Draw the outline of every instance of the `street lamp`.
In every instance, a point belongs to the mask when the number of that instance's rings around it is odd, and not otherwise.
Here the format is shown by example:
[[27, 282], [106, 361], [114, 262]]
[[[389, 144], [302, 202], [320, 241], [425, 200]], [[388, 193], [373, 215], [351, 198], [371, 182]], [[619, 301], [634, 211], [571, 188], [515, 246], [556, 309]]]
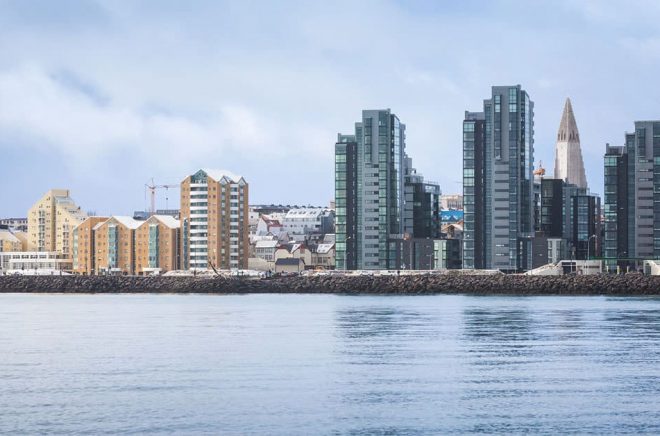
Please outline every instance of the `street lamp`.
[[[586, 262], [589, 260], [590, 256], [590, 243], [591, 239], [596, 237], [596, 235], [594, 234], [590, 236], [587, 241], [587, 256], [585, 261], [584, 268], [582, 268], [586, 270]], [[583, 272], [584, 274], [584, 271]]]
[[587, 260], [589, 260], [590, 256], [590, 243], [591, 239], [596, 237], [595, 233], [588, 238], [587, 253]]

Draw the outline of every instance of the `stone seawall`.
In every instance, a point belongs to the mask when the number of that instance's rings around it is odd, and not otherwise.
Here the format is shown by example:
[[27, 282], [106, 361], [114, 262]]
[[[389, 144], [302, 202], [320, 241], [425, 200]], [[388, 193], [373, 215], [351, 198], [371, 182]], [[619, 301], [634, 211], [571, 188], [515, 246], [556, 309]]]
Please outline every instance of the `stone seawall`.
[[31, 293], [53, 292], [60, 293], [210, 293], [214, 294], [251, 293], [329, 293], [352, 294], [391, 294], [410, 295], [452, 293], [482, 295], [508, 294], [529, 295], [660, 295], [660, 276], [646, 276], [635, 274], [626, 275], [559, 276], [477, 275], [448, 275], [392, 276], [302, 276], [269, 279], [180, 277], [86, 276], [0, 276], [0, 293], [14, 292]]

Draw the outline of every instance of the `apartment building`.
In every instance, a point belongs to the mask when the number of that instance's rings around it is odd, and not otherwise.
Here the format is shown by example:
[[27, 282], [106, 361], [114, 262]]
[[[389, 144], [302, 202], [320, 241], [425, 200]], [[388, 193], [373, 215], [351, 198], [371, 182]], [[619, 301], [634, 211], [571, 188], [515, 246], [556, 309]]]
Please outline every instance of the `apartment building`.
[[200, 170], [184, 179], [181, 184], [181, 209], [180, 256], [182, 269], [244, 269], [248, 267], [249, 241], [248, 184], [243, 177], [232, 174], [226, 171], [204, 169]]
[[135, 232], [143, 222], [135, 220], [127, 216], [113, 216], [107, 220], [96, 224], [93, 228], [94, 236], [95, 258], [94, 271], [98, 274], [126, 274], [131, 275], [135, 274]]
[[179, 249], [179, 237], [180, 221], [171, 216], [163, 215], [153, 215], [148, 219], [141, 223], [135, 232], [135, 273], [139, 275], [156, 274], [178, 269]]
[[49, 191], [31, 207], [28, 213], [28, 251], [41, 251], [56, 252], [65, 259], [71, 261], [73, 256], [73, 229], [87, 218], [87, 214], [80, 209], [70, 197], [68, 190], [60, 189], [54, 189]]
[[650, 121], [634, 121], [634, 132], [625, 132], [625, 145], [619, 147], [607, 145], [604, 160], [605, 188], [604, 203], [605, 229], [604, 256], [606, 260], [606, 267], [612, 271], [616, 266], [623, 267], [641, 268], [644, 260], [660, 259], [660, 119]]
[[95, 262], [96, 258], [95, 253], [95, 235], [94, 228], [99, 224], [107, 221], [109, 217], [94, 216], [87, 218], [73, 230], [73, 247], [72, 270], [75, 274], [90, 275], [95, 272]]
[[27, 250], [27, 234], [23, 232], [14, 231], [5, 225], [0, 225], [0, 252], [19, 252]]
[[520, 272], [532, 267], [532, 240], [534, 233], [533, 155], [534, 151], [533, 128], [534, 105], [526, 91], [517, 86], [494, 86], [491, 90], [491, 98], [483, 101], [483, 112], [466, 112], [463, 124], [463, 189], [465, 218], [463, 257], [463, 267], [469, 269], [497, 269], [508, 272]]

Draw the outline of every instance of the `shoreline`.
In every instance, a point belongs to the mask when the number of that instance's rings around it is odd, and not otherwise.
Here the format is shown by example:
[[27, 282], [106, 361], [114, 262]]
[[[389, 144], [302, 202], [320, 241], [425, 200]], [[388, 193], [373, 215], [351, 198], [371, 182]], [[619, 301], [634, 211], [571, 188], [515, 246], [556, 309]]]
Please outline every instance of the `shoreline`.
[[121, 293], [134, 294], [305, 294], [386, 295], [423, 295], [446, 294], [481, 295], [565, 295], [569, 296], [590, 295], [619, 296], [660, 296], [660, 276], [645, 276], [640, 274], [569, 276], [479, 275], [446, 275], [390, 276], [297, 276], [266, 279], [210, 277], [120, 276], [0, 276], [0, 293], [116, 294]]

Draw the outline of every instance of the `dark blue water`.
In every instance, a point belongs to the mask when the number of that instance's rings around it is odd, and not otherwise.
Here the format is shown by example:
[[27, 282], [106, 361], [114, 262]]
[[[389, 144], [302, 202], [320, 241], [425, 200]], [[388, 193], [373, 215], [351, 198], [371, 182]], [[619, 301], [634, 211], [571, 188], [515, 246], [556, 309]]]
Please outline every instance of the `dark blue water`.
[[297, 295], [204, 296], [148, 295], [0, 295], [0, 432], [23, 434], [50, 433], [75, 434], [133, 433], [210, 434], [414, 434], [445, 433], [660, 433], [660, 300], [593, 297], [483, 297], [449, 296], [412, 297]]

